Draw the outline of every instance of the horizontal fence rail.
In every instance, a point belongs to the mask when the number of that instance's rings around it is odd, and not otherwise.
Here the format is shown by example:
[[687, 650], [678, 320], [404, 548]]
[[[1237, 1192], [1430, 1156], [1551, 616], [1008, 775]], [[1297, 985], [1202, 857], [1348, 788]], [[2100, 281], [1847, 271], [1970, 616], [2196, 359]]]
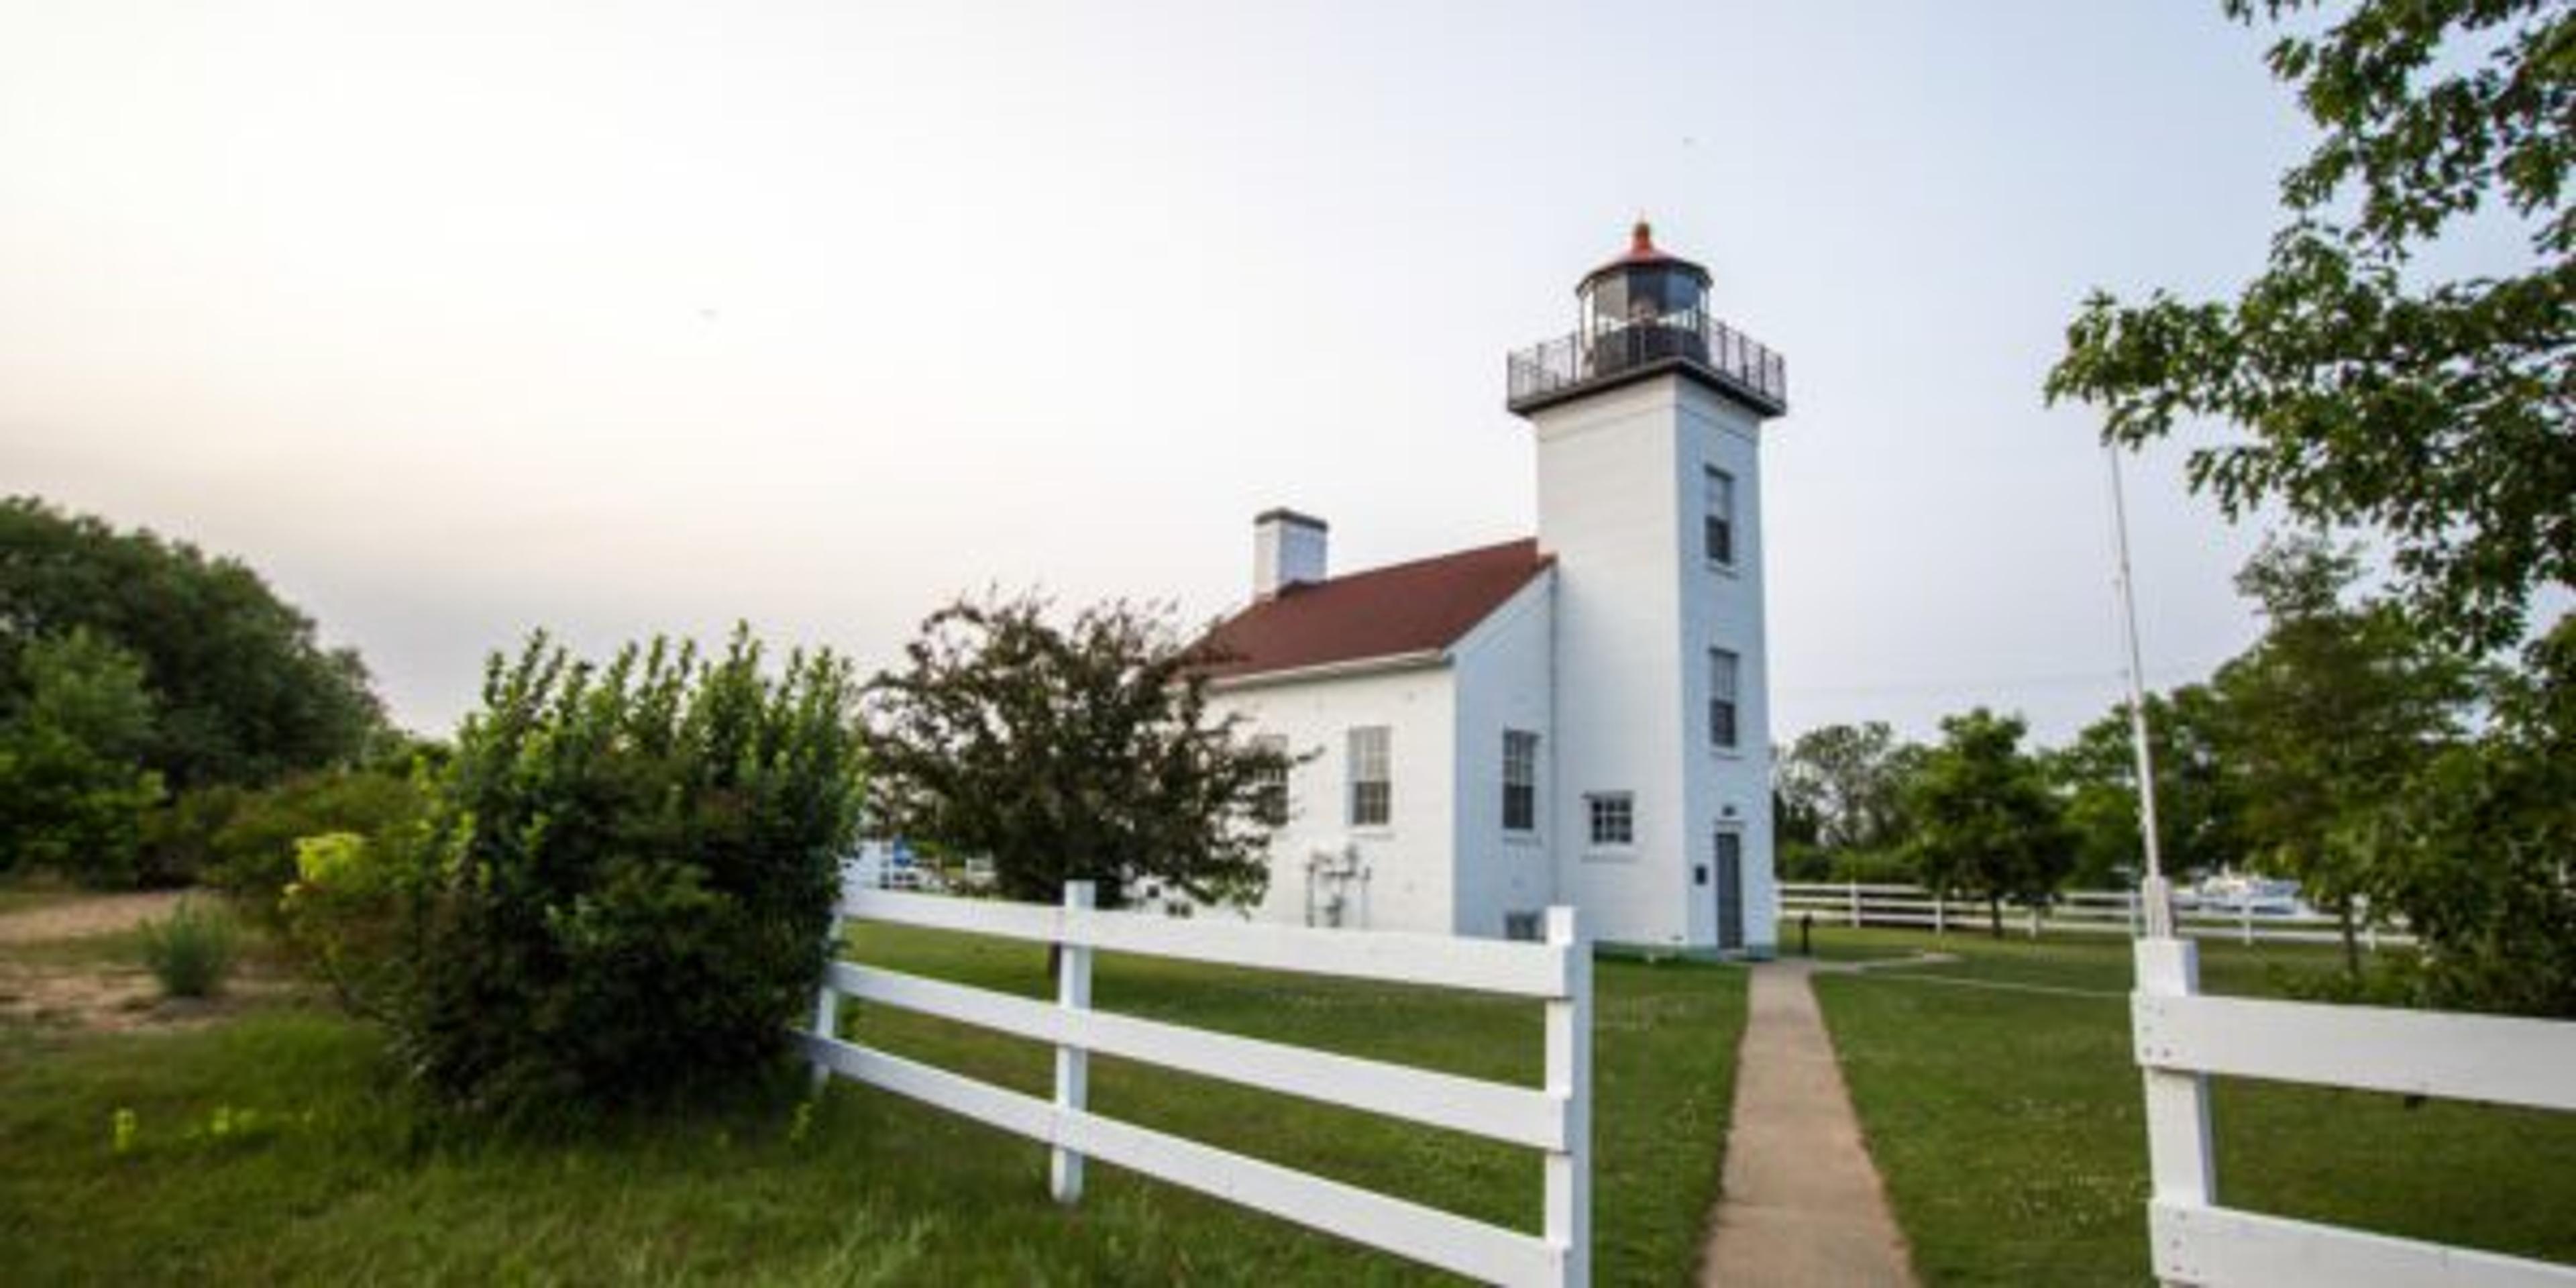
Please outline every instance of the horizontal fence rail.
[[2221, 1206], [2206, 1078], [2219, 1075], [2420, 1095], [2565, 1111], [2576, 1110], [2576, 1023], [2211, 996], [2198, 992], [2197, 944], [2178, 939], [2142, 939], [2136, 944], [2137, 988], [2132, 1000], [2134, 1055], [2143, 1073], [2152, 1186], [2149, 1221], [2154, 1272], [2164, 1284], [2229, 1285], [2443, 1285], [2452, 1288], [2576, 1288], [2576, 1268], [2243, 1211]]
[[[1497, 1283], [1582, 1285], [1589, 1279], [1590, 954], [1570, 908], [1550, 909], [1545, 943], [1514, 943], [1170, 918], [1092, 909], [1089, 885], [1074, 883], [1063, 907], [944, 898], [855, 887], [844, 889], [840, 916], [1062, 946], [1058, 999], [1051, 1003], [850, 962], [832, 962], [819, 991], [814, 1031], [798, 1035], [819, 1076], [842, 1075], [1050, 1145], [1052, 1190], [1061, 1202], [1079, 1200], [1083, 1159], [1096, 1158], [1456, 1273]], [[1235, 966], [1481, 991], [1540, 1000], [1546, 1005], [1546, 1086], [1515, 1086], [1095, 1010], [1090, 1006], [1091, 953], [1100, 949]], [[1528, 1147], [1544, 1153], [1545, 1229], [1539, 1236], [1504, 1228], [1091, 1113], [1087, 1108], [1087, 1060], [1096, 1053]], [[1052, 1101], [1016, 1092], [848, 1041], [837, 1030], [843, 998], [920, 1013], [1056, 1046], [1057, 1080]]]
[[888, 922], [974, 934], [1264, 970], [1421, 985], [1543, 999], [1566, 997], [1574, 956], [1523, 942], [1375, 932], [1365, 934], [1212, 918], [1187, 918], [863, 889], [845, 892], [838, 910], [843, 918]]
[[[1980, 900], [1950, 897], [1909, 884], [1783, 882], [1778, 885], [1780, 916], [1791, 921], [1804, 914], [1823, 924], [1931, 929], [1937, 933], [1981, 929], [1988, 924], [1988, 907]], [[2007, 902], [2002, 910], [2006, 930], [2031, 937], [2055, 933], [2135, 936], [2144, 932], [2144, 907], [2135, 891], [2062, 891], [2044, 906]], [[2177, 907], [2176, 933], [2204, 939], [2232, 939], [2245, 944], [2274, 943], [2324, 944], [2341, 942], [2341, 925], [2331, 916], [2264, 913], [2247, 907]], [[2411, 945], [2416, 941], [2400, 924], [2390, 925], [2364, 915], [2355, 931], [2366, 949]]]

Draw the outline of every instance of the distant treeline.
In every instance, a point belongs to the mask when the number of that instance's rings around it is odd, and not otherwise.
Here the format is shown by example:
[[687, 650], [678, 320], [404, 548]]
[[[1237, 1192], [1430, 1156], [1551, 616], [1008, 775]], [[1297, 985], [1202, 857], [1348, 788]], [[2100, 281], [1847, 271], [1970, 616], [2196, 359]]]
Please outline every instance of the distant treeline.
[[[2391, 978], [2364, 980], [2358, 952], [2347, 952], [2351, 982], [2392, 999], [2576, 1015], [2576, 616], [2564, 619], [2512, 663], [2470, 656], [2413, 625], [2399, 605], [2357, 596], [2358, 556], [2319, 537], [2270, 540], [2237, 578], [2267, 624], [2263, 637], [2208, 678], [2146, 699], [2162, 863], [2177, 877], [2238, 868], [2297, 879], [2307, 900], [2342, 920], [2350, 945], [2361, 909], [2403, 917], [2431, 948]], [[1911, 881], [1990, 903], [2135, 882], [2143, 852], [2130, 712], [2122, 703], [2057, 748], [2027, 748], [2023, 720], [1979, 709], [1945, 719], [1936, 744], [1901, 742], [1884, 722], [1825, 726], [1784, 747], [1775, 774], [1780, 874], [1787, 880]]]

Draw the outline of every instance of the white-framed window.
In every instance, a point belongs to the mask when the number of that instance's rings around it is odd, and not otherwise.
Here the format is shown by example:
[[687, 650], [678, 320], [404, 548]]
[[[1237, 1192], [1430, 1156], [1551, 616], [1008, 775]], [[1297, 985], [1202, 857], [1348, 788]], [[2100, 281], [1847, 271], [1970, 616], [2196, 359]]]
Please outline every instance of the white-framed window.
[[1735, 520], [1734, 481], [1731, 475], [1714, 467], [1704, 467], [1704, 552], [1708, 561], [1731, 568], [1735, 562]]
[[1501, 824], [1506, 832], [1527, 833], [1535, 830], [1536, 820], [1538, 734], [1530, 731], [1506, 729], [1503, 734]]
[[1709, 652], [1709, 695], [1708, 714], [1710, 743], [1715, 748], [1733, 750], [1739, 746], [1739, 712], [1740, 660], [1736, 652], [1712, 648]]
[[1254, 815], [1262, 823], [1274, 828], [1283, 826], [1288, 822], [1290, 813], [1288, 743], [1284, 735], [1255, 735], [1250, 741], [1253, 748], [1278, 756], [1278, 762], [1263, 771], [1255, 792]]
[[1347, 759], [1349, 772], [1348, 823], [1354, 827], [1385, 827], [1391, 822], [1391, 792], [1390, 729], [1386, 726], [1362, 726], [1349, 729]]
[[1627, 792], [1588, 793], [1585, 798], [1590, 845], [1601, 847], [1626, 847], [1634, 844], [1634, 811], [1632, 794]]

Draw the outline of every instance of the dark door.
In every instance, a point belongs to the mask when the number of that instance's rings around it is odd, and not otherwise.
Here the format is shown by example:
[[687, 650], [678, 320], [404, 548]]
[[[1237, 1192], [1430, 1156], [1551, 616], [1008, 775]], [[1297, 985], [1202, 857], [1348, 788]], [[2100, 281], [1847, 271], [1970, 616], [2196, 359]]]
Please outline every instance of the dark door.
[[1744, 946], [1742, 831], [1732, 828], [1721, 828], [1715, 834], [1714, 848], [1717, 908], [1718, 946], [1723, 951], [1741, 951]]

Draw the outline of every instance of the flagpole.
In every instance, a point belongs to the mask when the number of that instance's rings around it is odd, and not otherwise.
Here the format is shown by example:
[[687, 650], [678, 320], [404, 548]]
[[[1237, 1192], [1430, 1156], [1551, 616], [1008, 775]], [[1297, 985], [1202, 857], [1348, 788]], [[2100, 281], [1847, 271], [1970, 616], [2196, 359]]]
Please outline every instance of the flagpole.
[[2104, 443], [2113, 521], [2116, 566], [2115, 579], [2125, 646], [2129, 713], [2138, 786], [2140, 822], [2146, 868], [2142, 889], [2148, 938], [2171, 938], [2174, 932], [2170, 887], [2162, 867], [2155, 790], [2130, 561], [2125, 505], [2117, 445]]

